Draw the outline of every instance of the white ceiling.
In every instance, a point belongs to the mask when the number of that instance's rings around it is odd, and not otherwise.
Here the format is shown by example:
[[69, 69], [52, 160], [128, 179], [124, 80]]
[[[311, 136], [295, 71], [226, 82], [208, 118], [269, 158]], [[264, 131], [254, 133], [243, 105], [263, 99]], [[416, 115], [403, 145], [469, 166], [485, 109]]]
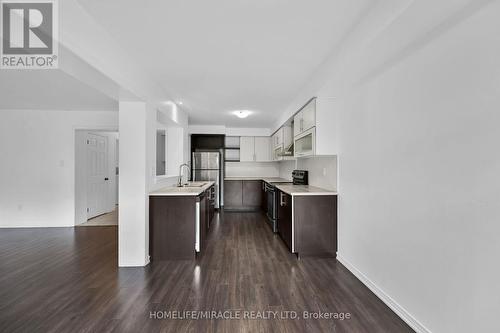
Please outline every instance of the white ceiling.
[[77, 110], [100, 111], [116, 111], [118, 107], [117, 101], [107, 96], [67, 74], [60, 70], [2, 70], [0, 76], [0, 90], [1, 94], [0, 103], [0, 109], [30, 109], [53, 110], [66, 110], [73, 111]]
[[[365, 7], [374, 1], [367, 0], [222, 0], [200, 1], [172, 0], [163, 1], [151, 0], [144, 1], [130, 0], [79, 0], [82, 6], [114, 37], [124, 50], [134, 58], [151, 77], [165, 89], [166, 94], [184, 102], [183, 107], [189, 114], [191, 124], [215, 124], [236, 127], [269, 127], [285, 109], [301, 88], [328, 57], [357, 20]], [[257, 112], [243, 121], [230, 114], [233, 109], [249, 109]]]

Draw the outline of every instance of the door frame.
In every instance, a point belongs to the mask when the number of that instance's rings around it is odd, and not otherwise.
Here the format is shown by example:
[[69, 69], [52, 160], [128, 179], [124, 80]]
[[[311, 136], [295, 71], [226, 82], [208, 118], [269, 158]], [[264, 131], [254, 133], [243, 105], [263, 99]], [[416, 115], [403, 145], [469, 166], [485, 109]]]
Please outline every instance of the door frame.
[[[118, 128], [108, 127], [94, 127], [90, 128], [84, 127], [73, 127], [74, 137], [73, 135], [74, 143], [73, 141], [74, 152], [74, 225], [76, 226], [87, 221], [87, 209], [86, 168], [86, 152], [85, 141], [86, 133], [91, 132], [98, 134], [99, 133], [119, 133]], [[115, 173], [108, 175], [111, 177], [116, 177]], [[116, 178], [116, 185], [118, 188], [118, 178]], [[109, 141], [108, 143], [108, 152], [110, 148]]]

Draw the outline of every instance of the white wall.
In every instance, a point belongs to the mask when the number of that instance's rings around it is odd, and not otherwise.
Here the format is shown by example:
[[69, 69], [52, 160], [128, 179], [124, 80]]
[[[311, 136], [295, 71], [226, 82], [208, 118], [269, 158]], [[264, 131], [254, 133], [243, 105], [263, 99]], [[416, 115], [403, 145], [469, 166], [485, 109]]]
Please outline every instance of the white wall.
[[[148, 180], [155, 168], [152, 160], [148, 159], [148, 149], [152, 136], [153, 144], [156, 133], [155, 127], [147, 124], [155, 122], [156, 116], [155, 112], [150, 110], [144, 102], [119, 102], [119, 126], [120, 130], [119, 161], [120, 166], [119, 189], [119, 219], [118, 262], [119, 266], [144, 266], [149, 262], [148, 253], [148, 192], [149, 188]], [[147, 135], [149, 130], [152, 135]]]
[[223, 125], [190, 125], [188, 131], [189, 129], [189, 134], [223, 134], [229, 136], [269, 136], [272, 134], [270, 128], [235, 128], [227, 127]]
[[224, 133], [228, 136], [269, 136], [272, 134], [270, 129], [268, 128], [226, 128], [226, 133]]
[[[158, 111], [156, 124], [148, 124], [152, 128], [148, 130], [148, 159], [152, 169], [149, 178], [149, 191], [155, 190], [166, 186], [170, 186], [176, 183], [178, 178], [179, 167], [181, 164], [190, 162], [190, 138], [188, 132], [187, 117], [174, 103], [173, 108], [170, 112], [164, 110]], [[161, 128], [166, 130], [167, 134], [167, 176], [156, 177], [156, 128]]]
[[306, 170], [310, 173], [308, 174], [309, 180], [309, 185], [315, 186], [330, 190], [337, 190], [337, 160], [336, 156], [315, 156], [317, 157], [305, 158], [301, 158], [297, 159], [296, 165], [296, 169], [301, 170]]
[[223, 125], [189, 125], [188, 132], [189, 130], [189, 134], [225, 134], [227, 128]]
[[[351, 69], [344, 73], [342, 90], [327, 92], [341, 103], [339, 143], [339, 259], [419, 331], [446, 332], [489, 332], [500, 331], [497, 315], [500, 310], [500, 266], [496, 264], [499, 251], [500, 156], [497, 152], [500, 139], [500, 33], [500, 3], [495, 1], [450, 2], [414, 2], [378, 31], [379, 35], [370, 43], [365, 43], [358, 54], [347, 55], [345, 65]], [[457, 10], [443, 10], [446, 6], [456, 4]]]
[[309, 185], [315, 186], [331, 190], [337, 190], [337, 156], [313, 156], [315, 157], [301, 158], [291, 161], [279, 161], [279, 177], [287, 179], [292, 179], [292, 171], [296, 169], [301, 170], [307, 170], [309, 173]]
[[118, 112], [80, 111], [46, 111], [36, 110], [28, 111], [22, 110], [8, 111], [2, 110], [0, 114], [0, 151], [2, 155], [2, 163], [0, 163], [0, 227], [64, 227], [73, 226], [75, 222], [75, 133], [76, 129], [89, 128], [113, 130], [118, 128]]
[[228, 177], [279, 177], [279, 168], [278, 163], [274, 162], [226, 162], [225, 165], [225, 176]]
[[292, 178], [292, 171], [296, 169], [296, 161], [294, 160], [287, 160], [285, 161], [281, 161], [278, 163], [279, 167], [279, 177], [291, 180]]
[[161, 187], [173, 185], [176, 181], [176, 177], [156, 177], [156, 133], [158, 122], [178, 128], [178, 144], [184, 148], [175, 152], [177, 157], [188, 158], [187, 115], [174, 104], [166, 106], [159, 110], [150, 104], [138, 101], [121, 101], [119, 105], [120, 148], [119, 153], [120, 160], [119, 195], [119, 254], [118, 259], [120, 267], [135, 266], [145, 266], [149, 261], [149, 211], [148, 206], [149, 192]]

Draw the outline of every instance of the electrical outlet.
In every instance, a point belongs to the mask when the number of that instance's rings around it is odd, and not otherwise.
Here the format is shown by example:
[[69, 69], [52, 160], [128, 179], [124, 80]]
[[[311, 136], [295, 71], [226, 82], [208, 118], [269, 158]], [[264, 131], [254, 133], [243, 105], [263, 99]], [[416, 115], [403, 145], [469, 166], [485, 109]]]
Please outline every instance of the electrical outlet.
[[325, 168], [323, 168], [323, 176], [327, 176], [327, 169]]

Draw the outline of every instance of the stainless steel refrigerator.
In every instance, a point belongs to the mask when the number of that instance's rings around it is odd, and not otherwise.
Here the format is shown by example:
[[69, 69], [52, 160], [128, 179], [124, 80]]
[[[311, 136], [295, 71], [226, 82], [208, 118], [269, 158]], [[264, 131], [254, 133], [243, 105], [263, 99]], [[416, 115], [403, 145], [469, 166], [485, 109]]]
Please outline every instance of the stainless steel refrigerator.
[[221, 160], [221, 156], [222, 156], [220, 152], [194, 152], [192, 158], [192, 164], [193, 168], [192, 173], [193, 177], [193, 181], [214, 181], [216, 185], [216, 193], [215, 208], [219, 208], [223, 204], [222, 200], [223, 186], [222, 176], [223, 174], [223, 163]]

